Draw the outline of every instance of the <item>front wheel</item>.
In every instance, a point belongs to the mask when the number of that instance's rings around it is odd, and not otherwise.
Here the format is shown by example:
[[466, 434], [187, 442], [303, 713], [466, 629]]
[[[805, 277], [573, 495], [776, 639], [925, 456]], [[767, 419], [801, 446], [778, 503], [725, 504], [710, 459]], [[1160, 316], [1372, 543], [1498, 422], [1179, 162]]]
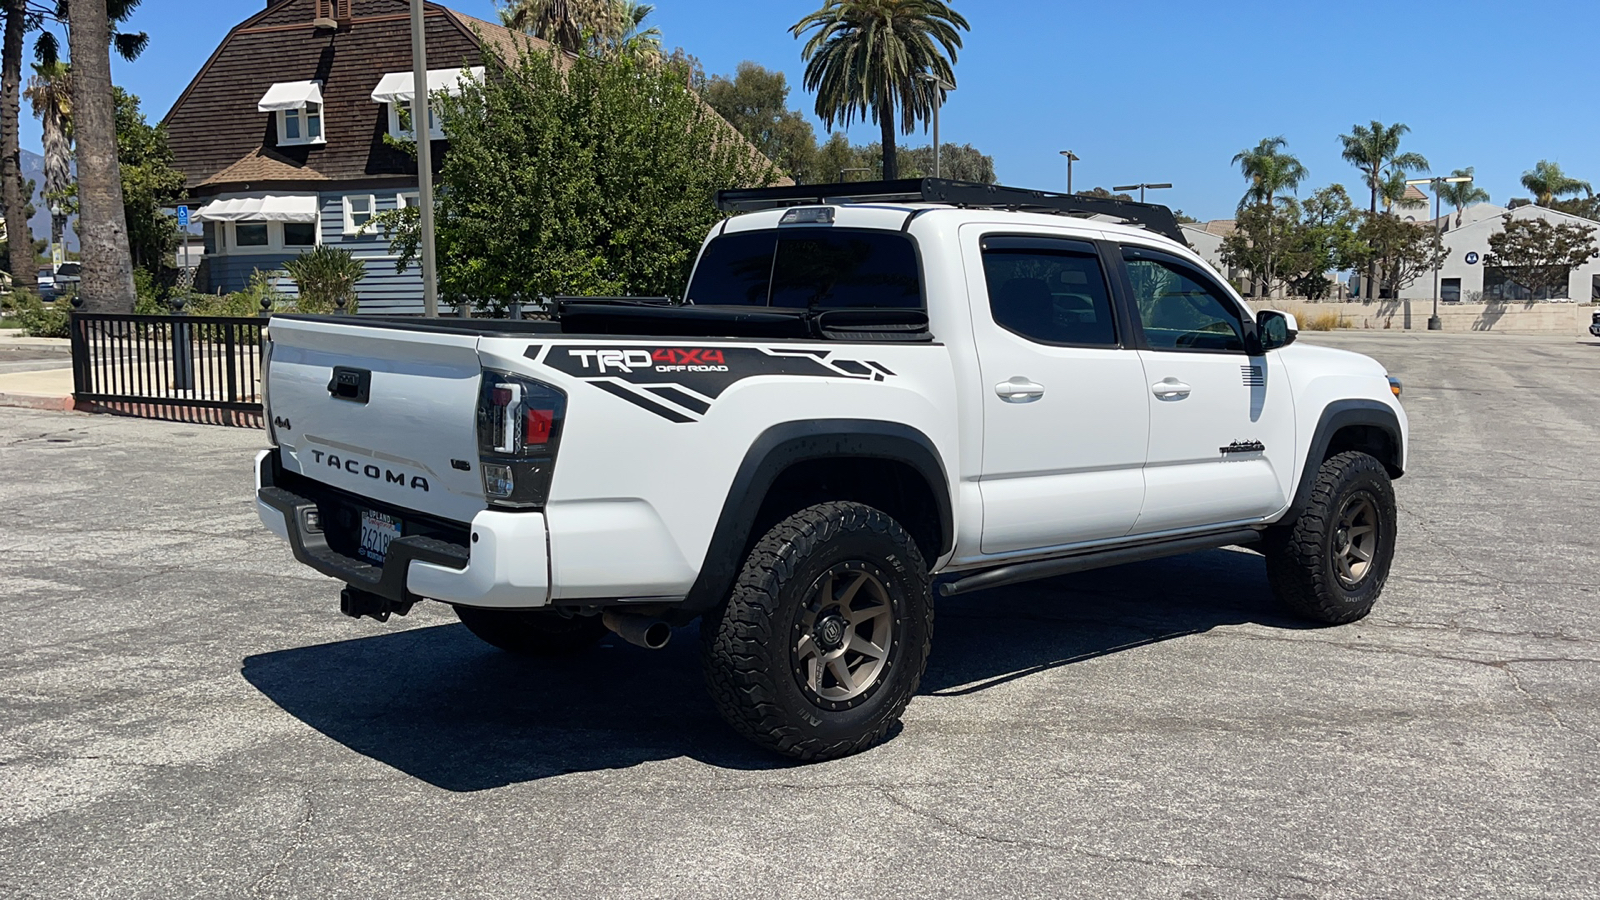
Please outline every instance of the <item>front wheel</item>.
[[1267, 530], [1264, 548], [1270, 585], [1279, 599], [1295, 614], [1322, 623], [1343, 624], [1366, 617], [1381, 593], [1392, 562], [1396, 536], [1396, 505], [1392, 483], [1386, 469], [1377, 459], [1363, 452], [1344, 452], [1325, 460], [1319, 469], [1306, 507], [1297, 518]]
[[711, 695], [724, 718], [745, 738], [780, 753], [805, 760], [831, 759], [860, 751], [882, 741], [914, 695], [925, 667], [931, 641], [933, 610], [930, 578], [920, 551], [904, 529], [886, 513], [858, 503], [833, 502], [812, 506], [785, 519], [766, 533], [749, 556], [725, 607], [706, 616], [702, 623], [704, 672]]

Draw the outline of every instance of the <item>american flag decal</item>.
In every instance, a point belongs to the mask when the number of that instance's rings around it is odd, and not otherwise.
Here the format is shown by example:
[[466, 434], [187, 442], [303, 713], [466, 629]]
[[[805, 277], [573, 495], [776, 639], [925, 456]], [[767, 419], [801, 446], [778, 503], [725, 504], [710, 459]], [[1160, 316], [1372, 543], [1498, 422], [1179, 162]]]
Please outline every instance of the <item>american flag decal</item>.
[[1244, 385], [1252, 387], [1261, 387], [1265, 386], [1265, 378], [1263, 368], [1259, 366], [1249, 365], [1241, 367]]

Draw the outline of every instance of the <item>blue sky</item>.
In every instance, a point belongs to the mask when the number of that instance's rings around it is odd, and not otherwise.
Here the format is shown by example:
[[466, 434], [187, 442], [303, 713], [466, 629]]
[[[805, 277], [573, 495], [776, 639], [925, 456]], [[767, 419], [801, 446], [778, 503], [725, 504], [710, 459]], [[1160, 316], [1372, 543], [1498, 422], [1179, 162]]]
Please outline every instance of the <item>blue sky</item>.
[[[1600, 184], [1600, 116], [1595, 115], [1600, 70], [1585, 44], [1600, 28], [1600, 4], [1593, 2], [1372, 2], [1368, 0], [1077, 3], [1060, 0], [954, 0], [953, 6], [972, 22], [955, 70], [959, 86], [945, 106], [941, 124], [945, 141], [970, 142], [993, 156], [1003, 184], [1063, 190], [1062, 148], [1076, 152], [1075, 187], [1172, 181], [1177, 187], [1149, 196], [1204, 219], [1230, 216], [1244, 187], [1230, 157], [1264, 137], [1282, 134], [1309, 170], [1308, 189], [1339, 181], [1360, 198], [1356, 172], [1340, 159], [1337, 136], [1359, 121], [1405, 122], [1412, 130], [1403, 147], [1423, 153], [1440, 173], [1469, 164], [1497, 203], [1523, 194], [1517, 178], [1540, 158], [1557, 160], [1571, 174]], [[792, 105], [810, 114], [811, 98], [800, 89], [800, 45], [786, 29], [819, 4], [816, 0], [659, 0], [653, 19], [669, 46], [681, 45], [701, 59], [709, 73], [729, 73], [744, 58], [788, 73]], [[132, 25], [151, 34], [150, 48], [140, 62], [114, 64], [116, 81], [141, 97], [152, 121], [163, 115], [230, 27], [260, 9], [263, 0], [211, 0], [207, 3], [149, 0], [137, 12]], [[454, 0], [454, 9], [493, 20], [491, 0]], [[22, 129], [23, 146], [38, 152], [38, 124], [29, 118]], [[877, 138], [876, 125], [856, 125], [849, 136], [860, 144]], [[926, 144], [930, 137], [917, 133], [905, 141]]]

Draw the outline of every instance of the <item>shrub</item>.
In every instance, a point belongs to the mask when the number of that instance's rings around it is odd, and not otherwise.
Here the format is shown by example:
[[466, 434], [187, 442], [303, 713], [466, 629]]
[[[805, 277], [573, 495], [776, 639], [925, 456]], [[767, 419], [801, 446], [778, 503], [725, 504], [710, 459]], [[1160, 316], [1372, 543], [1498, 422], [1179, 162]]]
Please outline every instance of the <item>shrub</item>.
[[54, 304], [45, 304], [38, 295], [24, 289], [20, 289], [12, 292], [6, 299], [9, 310], [28, 335], [38, 337], [55, 337], [64, 338], [69, 336], [70, 304], [64, 299]]
[[297, 285], [299, 293], [296, 308], [301, 313], [324, 314], [336, 311], [343, 300], [345, 312], [355, 313], [357, 305], [356, 285], [365, 275], [364, 264], [349, 251], [329, 245], [320, 245], [283, 265]]

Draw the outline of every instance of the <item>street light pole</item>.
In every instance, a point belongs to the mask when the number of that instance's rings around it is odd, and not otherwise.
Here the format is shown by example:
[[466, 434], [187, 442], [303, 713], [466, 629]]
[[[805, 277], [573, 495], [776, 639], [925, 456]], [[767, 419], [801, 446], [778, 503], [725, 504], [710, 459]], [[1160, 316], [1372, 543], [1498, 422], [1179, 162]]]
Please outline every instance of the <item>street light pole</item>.
[[1169, 189], [1173, 187], [1173, 183], [1140, 183], [1140, 184], [1113, 187], [1112, 191], [1130, 191], [1136, 189], [1140, 191], [1140, 203], [1145, 202], [1145, 189]]
[[1067, 176], [1067, 192], [1070, 196], [1073, 193], [1072, 163], [1081, 159], [1069, 150], [1063, 150], [1058, 152], [1066, 158]]
[[1427, 331], [1442, 331], [1442, 320], [1438, 312], [1440, 293], [1442, 259], [1437, 253], [1438, 247], [1442, 245], [1442, 234], [1440, 204], [1440, 185], [1447, 183], [1462, 183], [1474, 181], [1470, 175], [1406, 180], [1406, 186], [1426, 184], [1430, 185], [1434, 196], [1436, 251], [1434, 266], [1433, 310], [1427, 324]]
[[412, 130], [416, 143], [419, 183], [420, 239], [425, 317], [438, 317], [438, 303], [432, 175], [431, 140], [423, 7], [423, 0], [410, 0], [413, 66]]
[[917, 78], [932, 85], [941, 92], [934, 105], [933, 112], [933, 136], [934, 178], [942, 178], [941, 159], [940, 111], [944, 97], [943, 92], [955, 90], [955, 85], [945, 81], [930, 73], [918, 73]]

